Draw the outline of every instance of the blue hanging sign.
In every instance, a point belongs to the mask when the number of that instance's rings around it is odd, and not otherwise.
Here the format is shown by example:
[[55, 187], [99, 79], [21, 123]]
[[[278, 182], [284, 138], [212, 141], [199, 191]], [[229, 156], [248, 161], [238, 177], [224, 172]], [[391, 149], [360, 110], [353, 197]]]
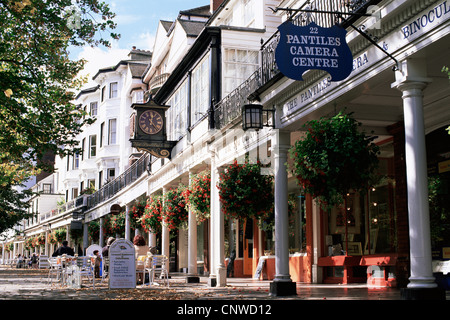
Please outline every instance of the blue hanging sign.
[[324, 28], [319, 26], [313, 22], [306, 26], [296, 26], [289, 21], [280, 25], [278, 28], [280, 32], [280, 40], [275, 52], [276, 62], [280, 71], [286, 76], [292, 79], [303, 81], [302, 74], [306, 71], [312, 69], [317, 69], [327, 71], [331, 76], [331, 81], [339, 81], [348, 77], [352, 70], [353, 66], [353, 57], [345, 38], [347, 32], [343, 27], [335, 26], [328, 28]]

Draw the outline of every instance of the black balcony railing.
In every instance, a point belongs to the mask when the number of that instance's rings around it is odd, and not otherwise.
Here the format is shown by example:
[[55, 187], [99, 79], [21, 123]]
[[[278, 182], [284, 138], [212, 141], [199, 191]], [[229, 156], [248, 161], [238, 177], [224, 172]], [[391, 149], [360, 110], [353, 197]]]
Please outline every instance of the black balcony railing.
[[[279, 33], [277, 30], [266, 42], [262, 43], [261, 50], [261, 64], [259, 69], [254, 73], [242, 84], [216, 105], [215, 112], [215, 118], [216, 128], [220, 129], [224, 127], [242, 116], [242, 106], [257, 96], [272, 84], [283, 77], [278, 68], [275, 58], [275, 51], [279, 41]], [[376, 5], [381, 0], [317, 0], [310, 1], [297, 10], [287, 11], [290, 19], [295, 25], [304, 26], [314, 21], [318, 25], [322, 27], [330, 27], [334, 25], [338, 25], [345, 28], [349, 26], [361, 16], [360, 14], [365, 14], [369, 5]]]
[[113, 180], [107, 183], [103, 186], [97, 191], [88, 197], [87, 202], [87, 209], [91, 208], [111, 198], [121, 190], [125, 188], [133, 183], [140, 178], [143, 173], [147, 172], [148, 167], [150, 162], [150, 154], [145, 153], [123, 173], [119, 176]]

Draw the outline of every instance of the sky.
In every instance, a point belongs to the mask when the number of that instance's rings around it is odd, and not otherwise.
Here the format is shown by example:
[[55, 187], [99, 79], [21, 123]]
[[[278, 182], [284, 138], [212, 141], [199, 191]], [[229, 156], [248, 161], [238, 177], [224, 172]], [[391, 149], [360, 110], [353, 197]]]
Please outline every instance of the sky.
[[112, 12], [116, 13], [114, 20], [117, 24], [117, 28], [112, 31], [120, 34], [121, 38], [117, 41], [112, 41], [112, 45], [110, 49], [101, 46], [93, 48], [90, 47], [80, 48], [70, 50], [70, 58], [74, 60], [85, 58], [88, 62], [82, 74], [89, 75], [90, 82], [84, 87], [94, 85], [92, 78], [96, 73], [98, 69], [115, 65], [122, 59], [127, 59], [127, 55], [134, 45], [138, 49], [153, 51], [152, 50], [159, 20], [166, 20], [173, 21], [178, 15], [179, 11], [186, 10], [210, 4], [210, 0], [102, 0], [108, 4]]

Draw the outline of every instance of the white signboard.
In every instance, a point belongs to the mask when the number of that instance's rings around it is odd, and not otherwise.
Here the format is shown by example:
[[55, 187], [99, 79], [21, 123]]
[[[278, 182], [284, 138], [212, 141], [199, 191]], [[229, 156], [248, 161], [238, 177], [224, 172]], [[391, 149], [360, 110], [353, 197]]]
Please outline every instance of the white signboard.
[[109, 251], [110, 262], [109, 271], [109, 288], [136, 288], [136, 274], [135, 249], [133, 244], [131, 241], [124, 239], [118, 239], [111, 244]]

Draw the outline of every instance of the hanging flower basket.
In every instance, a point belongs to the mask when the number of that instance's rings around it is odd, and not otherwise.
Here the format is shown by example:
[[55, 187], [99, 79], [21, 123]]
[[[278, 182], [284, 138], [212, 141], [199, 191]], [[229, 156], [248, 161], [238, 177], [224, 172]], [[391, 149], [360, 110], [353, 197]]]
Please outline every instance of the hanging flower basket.
[[34, 248], [33, 242], [33, 238], [27, 238], [25, 241], [25, 248], [28, 250], [32, 249], [33, 248]]
[[273, 190], [273, 176], [267, 175], [261, 175], [261, 167], [260, 163], [255, 164], [251, 164], [247, 161], [243, 164], [238, 164], [236, 159], [232, 164], [228, 166], [220, 176], [220, 180], [218, 185], [219, 191], [219, 195], [223, 211], [226, 216], [230, 218], [240, 219], [242, 221], [248, 218], [253, 218], [261, 221], [268, 217], [273, 211], [273, 203], [274, 199]]
[[50, 244], [54, 244], [58, 242], [57, 241], [55, 231], [54, 231], [50, 233], [49, 232], [47, 239], [47, 240]]
[[110, 225], [110, 230], [111, 234], [118, 234], [120, 235], [124, 233], [125, 229], [125, 221], [126, 215], [125, 211], [123, 211], [116, 215], [114, 215], [112, 216], [109, 221]]
[[95, 242], [99, 239], [100, 229], [100, 224], [99, 220], [92, 220], [94, 221], [90, 221], [88, 225], [88, 231], [89, 239], [90, 239]]
[[163, 216], [163, 220], [167, 227], [171, 230], [182, 228], [184, 229], [187, 228], [188, 212], [186, 206], [185, 199], [183, 196], [183, 192], [186, 188], [182, 185], [178, 186], [180, 187], [170, 189], [165, 193], [164, 197]]
[[137, 229], [141, 227], [140, 219], [144, 213], [145, 208], [147, 204], [147, 199], [142, 199], [144, 200], [140, 200], [130, 208], [129, 213], [130, 227], [133, 229]]
[[361, 124], [348, 115], [341, 112], [332, 118], [323, 118], [307, 122], [305, 126], [309, 128], [304, 138], [296, 142], [290, 150], [290, 155], [294, 162], [290, 169], [296, 177], [301, 189], [319, 200], [323, 207], [332, 207], [343, 203], [343, 196], [352, 190], [356, 191], [365, 190], [370, 187], [369, 182], [378, 164], [379, 147], [372, 142], [374, 140], [358, 130]]
[[161, 231], [162, 213], [163, 206], [162, 205], [162, 195], [151, 195], [147, 201], [142, 217], [139, 220], [143, 229], [147, 232], [155, 233], [159, 233]]
[[191, 211], [196, 215], [197, 221], [199, 223], [203, 222], [210, 217], [210, 197], [211, 177], [210, 170], [206, 170], [193, 176], [189, 187], [184, 190], [183, 194], [186, 204]]
[[67, 239], [67, 230], [64, 228], [59, 228], [54, 231], [56, 239], [58, 243], [62, 243], [63, 241]]

